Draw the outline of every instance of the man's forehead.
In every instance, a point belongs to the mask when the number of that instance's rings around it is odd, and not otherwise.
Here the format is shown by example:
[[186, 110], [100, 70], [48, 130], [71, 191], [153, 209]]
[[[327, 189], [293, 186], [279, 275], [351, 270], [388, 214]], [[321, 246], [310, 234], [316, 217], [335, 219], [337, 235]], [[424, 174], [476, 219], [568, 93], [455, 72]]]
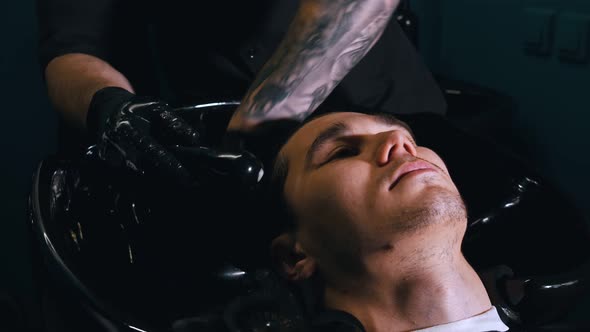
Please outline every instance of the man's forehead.
[[302, 158], [305, 152], [310, 146], [316, 137], [326, 128], [336, 122], [347, 122], [356, 117], [371, 117], [370, 115], [352, 112], [335, 112], [324, 115], [312, 120], [304, 125], [290, 138], [282, 149], [282, 153], [287, 156], [292, 156], [301, 154]]
[[310, 121], [304, 125], [290, 138], [282, 149], [281, 154], [288, 159], [291, 164], [293, 158], [299, 158], [304, 159], [307, 151], [319, 135], [328, 128], [337, 124], [345, 124], [349, 126], [360, 123], [377, 123], [393, 125], [398, 125], [406, 129], [412, 134], [410, 129], [401, 121], [390, 115], [378, 115], [353, 112], [336, 112], [323, 115]]

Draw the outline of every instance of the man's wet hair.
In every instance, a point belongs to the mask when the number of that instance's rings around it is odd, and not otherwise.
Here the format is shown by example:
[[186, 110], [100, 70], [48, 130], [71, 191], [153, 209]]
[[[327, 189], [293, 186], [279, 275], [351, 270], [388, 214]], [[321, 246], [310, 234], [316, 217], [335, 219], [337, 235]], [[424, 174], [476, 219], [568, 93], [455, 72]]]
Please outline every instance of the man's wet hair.
[[322, 116], [339, 111], [335, 109], [327, 107], [320, 107], [313, 114], [302, 121], [296, 120], [280, 120], [265, 122], [258, 132], [260, 134], [258, 144], [253, 144], [253, 146], [263, 147], [257, 151], [252, 151], [264, 165], [265, 174], [262, 186], [263, 205], [261, 208], [263, 217], [266, 221], [265, 224], [272, 229], [271, 233], [276, 236], [286, 231], [294, 231], [296, 226], [295, 217], [292, 210], [287, 203], [284, 196], [284, 186], [288, 170], [288, 160], [279, 152], [282, 148], [298, 130], [310, 122]]

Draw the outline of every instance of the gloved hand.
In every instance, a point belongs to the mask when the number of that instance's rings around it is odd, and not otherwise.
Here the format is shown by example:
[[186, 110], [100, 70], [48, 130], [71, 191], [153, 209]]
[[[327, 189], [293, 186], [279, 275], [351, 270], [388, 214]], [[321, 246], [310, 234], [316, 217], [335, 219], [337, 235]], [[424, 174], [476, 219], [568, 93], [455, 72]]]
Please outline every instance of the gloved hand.
[[199, 141], [199, 134], [186, 121], [175, 115], [168, 103], [153, 98], [137, 96], [124, 89], [116, 87], [107, 87], [96, 92], [93, 97], [88, 111], [87, 122], [88, 133], [96, 137], [99, 157], [112, 166], [129, 168], [142, 174], [149, 173], [159, 174], [182, 185], [191, 183], [191, 176], [189, 172], [165, 146], [177, 145], [186, 146], [196, 146]]

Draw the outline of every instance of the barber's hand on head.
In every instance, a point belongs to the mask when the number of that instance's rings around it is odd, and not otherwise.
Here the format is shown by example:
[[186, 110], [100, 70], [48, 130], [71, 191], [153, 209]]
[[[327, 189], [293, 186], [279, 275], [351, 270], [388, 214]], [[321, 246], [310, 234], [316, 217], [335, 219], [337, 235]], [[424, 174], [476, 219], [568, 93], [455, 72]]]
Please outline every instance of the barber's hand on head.
[[126, 167], [141, 173], [152, 173], [161, 175], [181, 184], [189, 183], [191, 176], [187, 170], [166, 146], [178, 145], [183, 146], [196, 146], [199, 140], [199, 135], [186, 121], [175, 115], [171, 107], [166, 103], [155, 98], [137, 96], [127, 90], [117, 87], [108, 87], [100, 90], [95, 93], [90, 104], [87, 119], [87, 127], [90, 134], [96, 136], [99, 157], [112, 166], [121, 167]]

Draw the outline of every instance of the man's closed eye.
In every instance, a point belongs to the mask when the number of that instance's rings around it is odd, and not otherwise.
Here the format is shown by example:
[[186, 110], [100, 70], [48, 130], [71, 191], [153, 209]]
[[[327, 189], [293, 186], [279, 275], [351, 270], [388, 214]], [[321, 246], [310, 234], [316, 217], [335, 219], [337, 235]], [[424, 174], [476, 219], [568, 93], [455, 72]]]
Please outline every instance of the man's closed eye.
[[349, 146], [341, 146], [334, 150], [329, 156], [324, 164], [327, 163], [341, 159], [345, 159], [346, 158], [355, 156], [359, 153], [359, 149], [355, 147]]

